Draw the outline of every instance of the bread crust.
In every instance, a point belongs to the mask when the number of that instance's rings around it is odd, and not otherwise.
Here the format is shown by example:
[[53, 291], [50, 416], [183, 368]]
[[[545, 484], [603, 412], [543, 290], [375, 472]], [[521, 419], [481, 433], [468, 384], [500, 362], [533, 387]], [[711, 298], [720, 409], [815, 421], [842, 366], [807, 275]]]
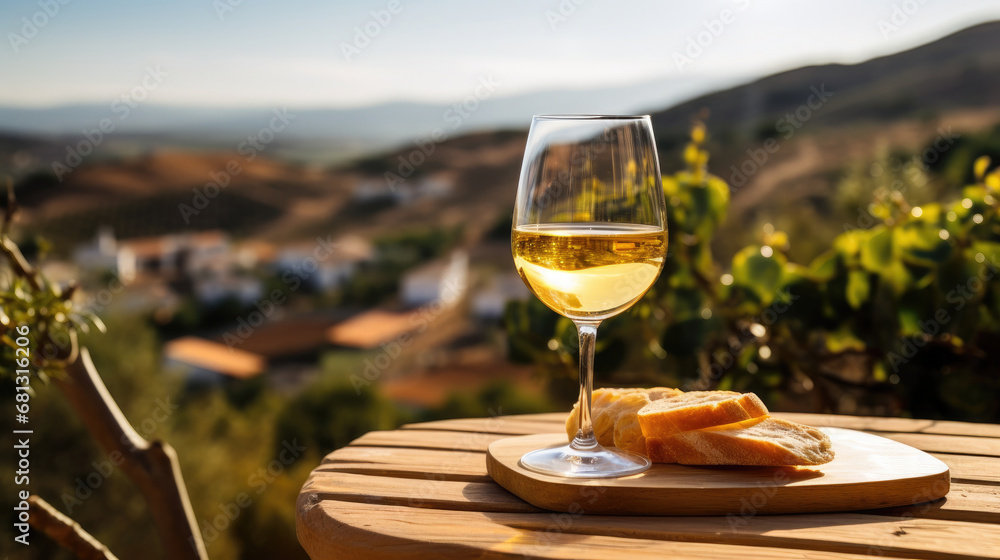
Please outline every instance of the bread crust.
[[789, 466], [796, 465], [817, 465], [827, 463], [835, 457], [829, 437], [820, 430], [785, 420], [769, 417], [763, 417], [728, 425], [671, 434], [665, 437], [646, 437], [647, 456], [654, 462], [699, 465]]
[[[600, 444], [604, 446], [610, 446], [615, 445], [615, 431], [617, 422], [627, 410], [633, 417], [642, 406], [635, 408], [634, 405], [641, 402], [645, 405], [653, 401], [678, 395], [684, 393], [678, 389], [662, 387], [652, 388], [603, 388], [595, 389], [592, 394], [592, 422], [595, 436]], [[579, 414], [579, 403], [577, 403], [566, 420], [566, 428], [567, 436], [570, 441], [575, 437], [578, 428]], [[628, 407], [620, 405], [616, 408], [614, 404], [627, 395], [641, 395], [633, 398], [639, 400], [627, 400]], [[640, 428], [638, 435], [642, 436]]]
[[717, 391], [701, 391], [688, 393], [663, 399], [644, 408], [638, 412], [638, 420], [644, 435], [663, 438], [675, 433], [734, 423], [754, 418], [764, 417], [769, 414], [765, 405], [755, 394]]
[[[815, 465], [830, 462], [834, 455], [828, 436], [817, 429], [771, 417], [764, 403], [754, 394], [719, 391], [683, 392], [677, 389], [657, 387], [648, 389], [620, 388], [597, 389], [593, 392], [592, 417], [595, 436], [600, 444], [643, 454], [655, 462], [694, 465], [732, 465], [765, 466]], [[576, 435], [579, 412], [578, 404], [566, 419], [566, 433], [571, 441]]]

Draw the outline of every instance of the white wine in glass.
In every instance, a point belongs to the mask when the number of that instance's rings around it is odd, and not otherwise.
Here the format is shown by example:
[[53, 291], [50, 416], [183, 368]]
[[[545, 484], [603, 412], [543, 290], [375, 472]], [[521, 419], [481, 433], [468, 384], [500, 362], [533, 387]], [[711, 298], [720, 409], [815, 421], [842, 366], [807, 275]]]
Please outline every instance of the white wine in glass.
[[650, 462], [639, 454], [599, 446], [594, 436], [591, 418], [593, 360], [597, 329], [601, 321], [627, 310], [653, 285], [662, 269], [667, 249], [664, 200], [654, 139], [649, 116], [615, 116], [561, 115], [534, 117], [529, 134], [515, 204], [511, 248], [518, 273], [534, 295], [547, 306], [576, 323], [580, 341], [580, 366], [579, 425], [575, 439], [567, 445], [533, 451], [523, 456], [520, 463], [527, 469], [558, 476], [598, 478], [636, 474], [649, 468]]

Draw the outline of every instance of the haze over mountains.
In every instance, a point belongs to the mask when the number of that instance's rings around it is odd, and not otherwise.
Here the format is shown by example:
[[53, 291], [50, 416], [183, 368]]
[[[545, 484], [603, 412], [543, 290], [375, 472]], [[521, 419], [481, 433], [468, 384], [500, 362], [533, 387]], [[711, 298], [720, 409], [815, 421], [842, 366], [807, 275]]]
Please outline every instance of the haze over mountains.
[[[584, 90], [543, 91], [504, 97], [502, 77], [484, 76], [467, 97], [448, 104], [397, 102], [354, 108], [286, 108], [296, 117], [292, 126], [281, 133], [284, 140], [317, 140], [351, 143], [367, 149], [385, 148], [428, 135], [435, 128], [445, 129], [449, 134], [497, 128], [524, 128], [534, 113], [624, 113], [659, 109], [737, 82], [741, 76], [721, 78], [689, 74], [640, 83]], [[115, 135], [159, 135], [215, 141], [226, 146], [266, 125], [274, 108], [178, 107], [141, 103], [123, 120], [113, 113], [110, 99], [108, 104], [86, 104], [39, 108], [0, 107], [0, 131], [27, 135], [66, 136], [79, 135], [83, 129], [94, 128], [101, 118], [112, 117], [116, 124]]]

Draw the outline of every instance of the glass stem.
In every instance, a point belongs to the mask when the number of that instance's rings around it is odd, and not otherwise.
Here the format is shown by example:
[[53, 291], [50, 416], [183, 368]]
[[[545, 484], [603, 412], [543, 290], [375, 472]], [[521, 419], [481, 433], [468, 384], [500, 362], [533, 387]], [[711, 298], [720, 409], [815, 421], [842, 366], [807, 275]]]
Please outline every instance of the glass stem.
[[592, 449], [598, 446], [594, 433], [591, 414], [592, 402], [593, 368], [597, 330], [600, 322], [574, 322], [578, 328], [580, 359], [579, 377], [580, 383], [578, 430], [576, 436], [570, 445], [572, 448], [581, 450]]

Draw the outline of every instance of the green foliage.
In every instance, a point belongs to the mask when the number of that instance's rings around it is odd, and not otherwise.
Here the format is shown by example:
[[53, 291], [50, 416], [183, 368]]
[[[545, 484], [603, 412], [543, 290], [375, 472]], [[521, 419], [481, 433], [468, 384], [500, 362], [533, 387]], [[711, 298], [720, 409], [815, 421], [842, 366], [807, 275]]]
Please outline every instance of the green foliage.
[[77, 309], [73, 301], [75, 285], [64, 288], [48, 280], [28, 263], [17, 245], [9, 238], [9, 229], [16, 207], [11, 193], [8, 203], [6, 216], [0, 232], [0, 323], [0, 377], [14, 377], [14, 364], [45, 381], [49, 375], [57, 374], [63, 363], [75, 357], [77, 331], [87, 333], [91, 326], [103, 331], [104, 325], [96, 315]]
[[[235, 323], [238, 318], [243, 316], [255, 308], [242, 302], [232, 295], [212, 304], [202, 304], [194, 297], [189, 295], [181, 298], [178, 304], [168, 318], [161, 318], [154, 314], [153, 319], [157, 320], [160, 333], [166, 338], [182, 336], [200, 329], [224, 328]], [[263, 293], [270, 293], [269, 289]]]
[[521, 391], [511, 381], [496, 381], [487, 385], [474, 394], [463, 392], [452, 393], [441, 406], [425, 414], [425, 420], [478, 417], [547, 412], [557, 409], [548, 399], [541, 395], [527, 394]]
[[417, 262], [440, 256], [450, 248], [461, 238], [462, 232], [460, 227], [446, 228], [442, 227], [400, 233], [384, 236], [376, 239], [374, 245], [378, 253], [386, 260], [404, 264]]
[[312, 384], [285, 405], [276, 420], [277, 442], [297, 440], [309, 450], [320, 455], [348, 444], [352, 440], [369, 431], [394, 428], [407, 420], [402, 411], [393, 405], [372, 386], [364, 387], [358, 390], [341, 376], [327, 374]]
[[[54, 385], [33, 381], [35, 393], [31, 401], [32, 463], [30, 486], [32, 493], [38, 495], [79, 523], [102, 542], [108, 544], [119, 558], [138, 557], [157, 559], [164, 556], [149, 544], [158, 538], [148, 507], [132, 482], [114, 465], [111, 457], [99, 447]], [[80, 341], [88, 347], [110, 392], [140, 434], [150, 438], [165, 438], [172, 441], [171, 426], [176, 414], [170, 414], [165, 422], [155, 421], [153, 413], [160, 418], [168, 412], [178, 386], [160, 373], [156, 338], [149, 328], [129, 320], [110, 317], [107, 323], [116, 336], [107, 336], [94, 333]], [[32, 558], [70, 559], [74, 557], [40, 534], [33, 534], [31, 544]], [[0, 406], [12, 411], [14, 392], [4, 378]], [[4, 477], [0, 482], [0, 491], [12, 497], [16, 490], [12, 477]], [[13, 473], [16, 455], [3, 453], [0, 468]], [[9, 432], [10, 424], [0, 424]]]
[[485, 235], [486, 239], [493, 241], [509, 241], [511, 237], [511, 232], [513, 225], [514, 208], [510, 208], [499, 214], [491, 227], [486, 231]]
[[[955, 185], [972, 183], [976, 180], [974, 175], [973, 162], [978, 158], [985, 155], [992, 158], [994, 162], [1000, 162], [1000, 124], [991, 130], [975, 134], [965, 134], [955, 139], [952, 146], [928, 163], [933, 170], [940, 174], [950, 183]], [[932, 142], [927, 148], [930, 154], [937, 151]]]
[[880, 218], [887, 220], [904, 199], [908, 204], [918, 205], [933, 201], [935, 196], [933, 183], [920, 158], [899, 153], [893, 154], [882, 152], [872, 162], [859, 162], [849, 165], [838, 181], [834, 201], [841, 217], [853, 228], [869, 228]]
[[[294, 501], [309, 472], [329, 450], [310, 446], [287, 464], [281, 463], [282, 440], [277, 438], [277, 420], [289, 404], [288, 398], [262, 389], [260, 378], [196, 391], [183, 388], [181, 380], [162, 370], [157, 335], [141, 316], [109, 316], [108, 329], [114, 336], [92, 335], [83, 338], [109, 390], [135, 429], [145, 438], [167, 440], [175, 447], [193, 508], [204, 534], [212, 560], [235, 560], [241, 558], [307, 558], [294, 537]], [[119, 468], [109, 468], [110, 456], [102, 450], [53, 386], [37, 383], [32, 401], [32, 451], [37, 453], [31, 475], [31, 491], [72, 517], [121, 558], [164, 558], [155, 545], [158, 538], [151, 515], [140, 493]], [[33, 557], [69, 560], [72, 556], [47, 539], [36, 536], [32, 541]], [[11, 381], [3, 378], [0, 405], [13, 410]], [[12, 496], [15, 490], [12, 476], [0, 479], [0, 491]], [[15, 456], [4, 454], [0, 467], [13, 473]], [[250, 506], [233, 508], [242, 493], [250, 497]], [[314, 430], [322, 430], [318, 417], [310, 421]]]
[[[684, 154], [687, 169], [662, 179], [667, 202], [670, 251], [659, 281], [631, 311], [602, 325], [599, 340], [626, 341], [627, 350], [604, 372], [597, 370], [598, 384], [668, 384], [689, 389], [716, 388], [757, 391], [777, 409], [822, 410], [846, 413], [894, 414], [996, 421], [1000, 416], [1000, 363], [988, 350], [1000, 339], [1000, 216], [1000, 168], [991, 171], [988, 157], [972, 163], [973, 183], [963, 189], [960, 200], [943, 203], [932, 202], [934, 188], [920, 163], [885, 154], [870, 164], [851, 168], [842, 180], [837, 202], [848, 221], [822, 254], [807, 263], [796, 263], [789, 255], [792, 239], [766, 224], [758, 242], [737, 252], [730, 263], [718, 263], [712, 256], [712, 237], [726, 216], [730, 193], [724, 181], [705, 172], [704, 127], [697, 123]], [[510, 305], [505, 318], [513, 355], [535, 363], [551, 377], [562, 377], [573, 365], [575, 345], [547, 344], [564, 339], [565, 327], [541, 307], [531, 302]]]
[[[273, 520], [285, 517], [309, 471], [318, 461], [317, 453], [308, 449], [282, 463], [279, 453], [281, 446], [275, 426], [284, 404], [283, 399], [264, 392], [257, 392], [251, 402], [241, 398], [234, 405], [233, 394], [242, 394], [243, 381], [235, 381], [230, 387], [202, 390], [195, 393], [183, 392], [176, 396], [179, 407], [171, 417], [165, 437], [176, 447], [193, 507], [211, 558], [262, 558], [258, 549], [260, 531], [267, 531], [276, 544], [294, 542], [294, 523], [276, 527]], [[285, 555], [290, 558], [306, 558], [298, 547], [288, 547]]]

